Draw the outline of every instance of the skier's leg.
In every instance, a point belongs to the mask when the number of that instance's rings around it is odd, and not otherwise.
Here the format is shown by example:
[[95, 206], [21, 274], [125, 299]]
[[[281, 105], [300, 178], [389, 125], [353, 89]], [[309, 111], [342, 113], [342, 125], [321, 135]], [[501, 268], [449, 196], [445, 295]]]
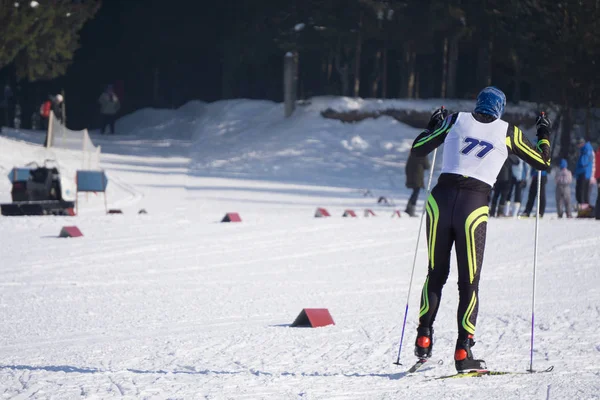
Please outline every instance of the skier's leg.
[[430, 358], [433, 342], [433, 325], [440, 303], [443, 287], [447, 280], [449, 274], [451, 250], [454, 239], [454, 235], [450, 227], [452, 216], [451, 212], [452, 208], [448, 206], [449, 200], [457, 195], [455, 191], [435, 187], [427, 200], [426, 208], [427, 218], [427, 239], [429, 259], [428, 266], [428, 274], [423, 287], [419, 315], [419, 325], [415, 347], [415, 355], [420, 358]]
[[454, 215], [454, 228], [456, 232], [455, 248], [457, 257], [458, 273], [459, 304], [457, 314], [458, 337], [455, 355], [456, 368], [460, 371], [468, 369], [479, 368], [486, 365], [482, 360], [474, 360], [471, 349], [474, 344], [473, 337], [475, 333], [479, 304], [478, 287], [484, 256], [488, 215], [488, 209], [485, 194], [463, 191], [460, 195]]

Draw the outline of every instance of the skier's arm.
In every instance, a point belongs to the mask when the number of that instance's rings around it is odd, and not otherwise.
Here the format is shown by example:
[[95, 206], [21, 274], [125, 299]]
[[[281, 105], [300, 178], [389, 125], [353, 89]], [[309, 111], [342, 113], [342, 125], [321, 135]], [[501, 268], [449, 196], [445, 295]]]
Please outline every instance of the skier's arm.
[[454, 113], [444, 119], [439, 121], [436, 125], [429, 127], [418, 136], [413, 143], [411, 153], [417, 156], [424, 156], [428, 154], [443, 143], [449, 131], [456, 121], [459, 113]]
[[532, 144], [518, 127], [509, 124], [507, 135], [506, 143], [509, 150], [534, 168], [540, 170], [547, 170], [550, 166], [550, 150], [549, 131], [547, 127], [538, 127], [538, 141], [536, 146]]

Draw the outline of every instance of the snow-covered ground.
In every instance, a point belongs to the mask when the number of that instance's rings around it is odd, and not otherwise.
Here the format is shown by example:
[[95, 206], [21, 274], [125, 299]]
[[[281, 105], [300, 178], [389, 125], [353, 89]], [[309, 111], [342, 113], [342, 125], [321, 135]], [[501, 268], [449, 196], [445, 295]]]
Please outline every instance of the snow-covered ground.
[[[554, 366], [554, 372], [439, 381], [431, 378], [453, 373], [457, 296], [455, 262], [437, 319], [434, 359], [445, 362], [408, 377], [404, 372], [414, 359], [412, 353], [422, 283], [426, 272], [426, 247], [422, 234], [410, 298], [409, 283], [420, 218], [390, 218], [394, 209], [404, 209], [409, 193], [404, 187], [404, 163], [416, 130], [385, 116], [351, 125], [319, 117], [323, 108], [389, 107], [383, 102], [318, 97], [285, 121], [282, 105], [263, 101], [236, 100], [207, 104], [194, 101], [178, 110], [143, 110], [119, 120], [117, 136], [92, 134], [93, 141], [103, 147], [102, 164], [109, 178], [107, 196], [109, 208], [123, 209], [123, 215], [105, 215], [102, 196], [81, 193], [78, 217], [0, 217], [0, 397], [7, 399], [78, 399], [83, 398], [216, 399], [600, 399], [600, 224], [594, 220], [556, 220], [553, 183], [548, 186], [548, 214], [540, 221], [535, 310], [534, 369]], [[482, 276], [475, 354], [495, 370], [525, 371], [530, 365], [530, 351], [535, 220], [490, 219], [486, 255]], [[55, 158], [67, 172], [80, 166], [79, 154], [64, 150], [44, 150], [42, 133], [5, 130], [0, 140], [0, 202], [10, 202], [10, 182], [3, 178], [13, 166]], [[313, 329], [289, 327], [303, 308], [328, 308], [336, 325]], [[78, 225], [84, 238], [57, 239], [61, 226]], [[400, 368], [396, 362], [407, 298], [409, 307]], [[227, 212], [239, 212], [243, 223], [218, 223]], [[326, 207], [333, 217], [313, 218], [316, 207]], [[396, 206], [377, 205], [378, 196], [391, 198]], [[358, 218], [341, 218], [345, 209], [357, 210]], [[435, 104], [414, 103], [414, 109], [433, 109]], [[364, 219], [362, 212], [369, 207], [378, 216]]]

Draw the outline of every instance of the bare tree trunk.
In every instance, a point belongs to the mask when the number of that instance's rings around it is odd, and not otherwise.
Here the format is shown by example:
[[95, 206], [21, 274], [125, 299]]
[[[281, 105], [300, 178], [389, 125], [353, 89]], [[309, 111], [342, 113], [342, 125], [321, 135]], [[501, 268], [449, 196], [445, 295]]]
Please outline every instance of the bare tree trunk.
[[343, 66], [341, 61], [342, 55], [342, 48], [341, 39], [339, 39], [337, 53], [335, 57], [335, 66], [336, 70], [340, 76], [341, 86], [341, 96], [349, 96], [350, 84], [349, 70], [350, 70], [348, 63], [344, 61]]
[[294, 99], [302, 98], [303, 95], [302, 82], [300, 78], [299, 59], [299, 53], [297, 50], [293, 52], [294, 60], [294, 87], [293, 85], [294, 93]]
[[443, 51], [442, 70], [442, 76], [441, 91], [440, 98], [446, 98], [448, 79], [448, 51], [449, 43], [448, 38], [445, 38], [444, 41]]
[[333, 64], [335, 56], [333, 52], [333, 51], [330, 50], [328, 58], [327, 71], [326, 70], [327, 78], [327, 82], [329, 86], [331, 80], [333, 69]]
[[294, 55], [289, 51], [284, 57], [284, 80], [283, 84], [284, 88], [284, 115], [286, 118], [292, 115], [294, 111], [296, 99], [295, 98], [295, 68], [294, 64], [295, 60]]
[[456, 98], [457, 96], [456, 84], [457, 76], [457, 71], [459, 51], [459, 44], [460, 40], [463, 35], [461, 32], [453, 37], [450, 41], [449, 48], [448, 60], [447, 87], [447, 93], [446, 93], [449, 98]]
[[518, 104], [520, 102], [521, 94], [521, 87], [522, 73], [521, 69], [518, 55], [515, 49], [511, 49], [511, 58], [515, 72], [514, 81], [513, 101]]
[[380, 72], [381, 67], [380, 67], [382, 55], [382, 51], [378, 50], [376, 54], [375, 62], [371, 92], [371, 97], [374, 98], [378, 98], [379, 82], [381, 79], [381, 70]]
[[382, 98], [387, 98], [388, 73], [388, 55], [387, 40], [383, 52], [383, 65], [382, 86]]
[[221, 71], [222, 71], [221, 88], [221, 99], [230, 99], [235, 97], [236, 95], [234, 88], [234, 84], [236, 80], [236, 69], [238, 62], [238, 54], [235, 45], [231, 39], [227, 38], [222, 42], [223, 54], [223, 61]]
[[586, 140], [590, 140], [591, 138], [591, 126], [593, 102], [592, 99], [593, 89], [593, 85], [588, 88], [588, 97], [586, 107], [585, 133]]
[[406, 76], [407, 77], [406, 84], [406, 98], [414, 98], [415, 94], [416, 78], [416, 54], [411, 48], [406, 54], [406, 69], [407, 67]]
[[419, 99], [420, 97], [420, 76], [419, 72], [416, 72], [415, 75], [415, 93], [414, 97], [415, 99]]
[[159, 103], [159, 74], [160, 72], [158, 67], [154, 67], [153, 72], [153, 105], [156, 107], [160, 106]]
[[361, 11], [359, 23], [358, 35], [357, 38], [355, 55], [354, 76], [354, 97], [359, 97], [360, 91], [360, 80], [361, 64], [362, 42], [363, 38], [362, 29], [363, 23], [364, 13], [365, 12]]
[[493, 48], [493, 44], [492, 40], [483, 40], [480, 44], [478, 53], [477, 66], [477, 76], [478, 90], [484, 87], [491, 85], [491, 79], [492, 81], [491, 72], [491, 56]]
[[571, 139], [571, 133], [573, 125], [572, 112], [569, 104], [564, 99], [563, 109], [560, 144], [561, 142], [560, 154], [560, 158], [564, 158], [568, 159], [570, 147]]

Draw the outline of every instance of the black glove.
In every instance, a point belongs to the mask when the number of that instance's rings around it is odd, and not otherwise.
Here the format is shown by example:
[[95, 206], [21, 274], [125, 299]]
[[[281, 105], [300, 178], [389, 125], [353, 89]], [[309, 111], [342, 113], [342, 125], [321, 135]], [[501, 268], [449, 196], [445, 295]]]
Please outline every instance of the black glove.
[[443, 121], [448, 115], [448, 111], [446, 108], [442, 107], [440, 108], [435, 110], [430, 118], [430, 120], [427, 127], [430, 131], [436, 128], [441, 121]]
[[551, 123], [549, 119], [543, 111], [536, 119], [537, 136], [538, 140], [545, 139], [549, 139], [550, 133], [550, 129]]

